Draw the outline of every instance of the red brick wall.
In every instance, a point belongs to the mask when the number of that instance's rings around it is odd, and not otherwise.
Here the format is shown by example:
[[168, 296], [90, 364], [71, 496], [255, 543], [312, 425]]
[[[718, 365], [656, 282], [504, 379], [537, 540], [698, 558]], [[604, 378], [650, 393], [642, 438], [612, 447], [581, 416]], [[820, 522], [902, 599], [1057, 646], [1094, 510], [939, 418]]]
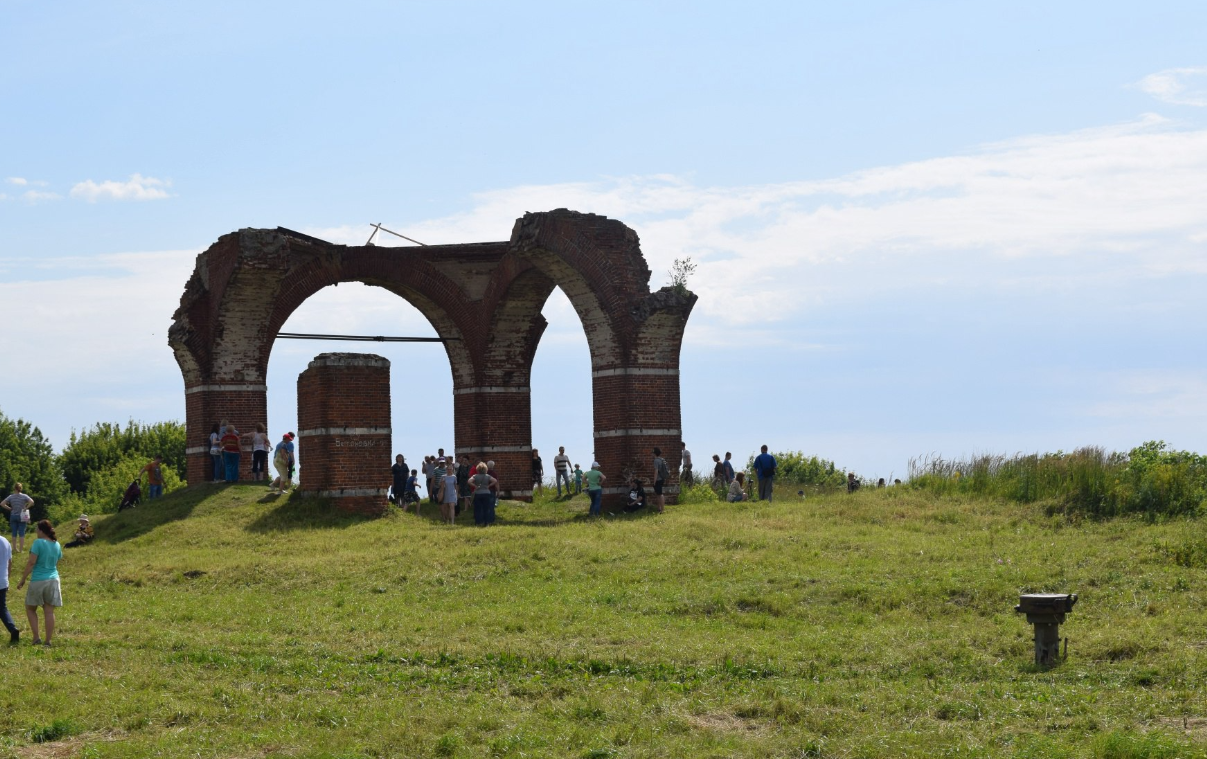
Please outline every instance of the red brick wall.
[[305, 495], [331, 498], [336, 508], [354, 513], [381, 514], [387, 509], [386, 489], [390, 486], [391, 446], [389, 360], [372, 354], [330, 353], [318, 355], [298, 378], [298, 466], [300, 474], [299, 489]]

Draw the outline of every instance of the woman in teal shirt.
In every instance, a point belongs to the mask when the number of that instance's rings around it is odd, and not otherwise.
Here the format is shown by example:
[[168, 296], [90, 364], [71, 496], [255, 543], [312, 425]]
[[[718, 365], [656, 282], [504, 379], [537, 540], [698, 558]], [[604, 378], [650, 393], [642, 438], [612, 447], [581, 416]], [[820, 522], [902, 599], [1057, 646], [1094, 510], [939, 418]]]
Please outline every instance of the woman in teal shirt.
[[[33, 636], [32, 644], [50, 646], [55, 626], [55, 607], [62, 606], [59, 578], [57, 566], [62, 556], [62, 548], [57, 542], [55, 531], [49, 520], [38, 521], [36, 528], [37, 538], [30, 547], [29, 558], [22, 578], [17, 586], [18, 590], [30, 579], [25, 599], [27, 616]], [[43, 606], [45, 621], [45, 641], [39, 639], [38, 606]]]

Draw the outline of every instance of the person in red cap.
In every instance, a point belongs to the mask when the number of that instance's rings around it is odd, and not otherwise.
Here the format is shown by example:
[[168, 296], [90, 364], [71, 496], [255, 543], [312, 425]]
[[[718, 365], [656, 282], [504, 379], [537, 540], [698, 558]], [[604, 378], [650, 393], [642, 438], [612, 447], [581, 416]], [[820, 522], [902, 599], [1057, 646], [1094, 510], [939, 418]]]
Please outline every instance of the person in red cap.
[[284, 435], [281, 442], [276, 445], [274, 456], [274, 463], [278, 476], [272, 483], [272, 493], [277, 494], [287, 491], [291, 488], [295, 464], [295, 458], [294, 453], [295, 449], [293, 441], [295, 437], [293, 431]]

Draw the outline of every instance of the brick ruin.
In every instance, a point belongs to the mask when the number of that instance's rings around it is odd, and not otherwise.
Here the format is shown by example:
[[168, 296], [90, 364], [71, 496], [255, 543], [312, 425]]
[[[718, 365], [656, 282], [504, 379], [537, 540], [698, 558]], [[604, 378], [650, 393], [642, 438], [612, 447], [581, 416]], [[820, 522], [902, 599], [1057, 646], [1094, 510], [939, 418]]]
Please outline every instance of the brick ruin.
[[316, 357], [299, 377], [297, 385], [298, 403], [297, 456], [307, 464], [301, 467], [298, 486], [302, 494], [335, 499], [340, 510], [375, 515], [385, 512], [390, 476], [383, 476], [384, 462], [391, 462], [390, 361], [380, 356], [356, 353], [325, 353]]
[[[609, 480], [604, 502], [608, 507], [622, 500], [624, 471], [650, 472], [652, 446], [662, 447], [672, 464], [681, 439], [679, 360], [682, 335], [697, 296], [669, 287], [650, 292], [650, 274], [635, 232], [616, 220], [561, 209], [527, 214], [515, 222], [510, 241], [396, 248], [336, 245], [288, 230], [245, 229], [223, 236], [198, 257], [168, 335], [184, 379], [188, 436], [187, 479], [192, 485], [209, 479], [208, 434], [212, 425], [225, 418], [242, 430], [267, 421], [267, 367], [275, 336], [287, 319], [306, 299], [327, 286], [353, 281], [382, 287], [404, 298], [426, 316], [444, 342], [451, 368], [456, 455], [468, 454], [472, 461], [494, 459], [504, 497], [531, 498], [531, 365], [547, 323], [540, 311], [554, 287], [562, 288], [584, 324], [592, 365], [595, 456]], [[387, 486], [392, 454], [382, 454], [379, 476], [363, 488]], [[299, 427], [317, 411], [303, 406], [299, 378]], [[307, 461], [299, 451], [299, 468], [306, 479]], [[677, 471], [666, 491], [677, 493]], [[347, 421], [314, 427], [354, 427]], [[385, 408], [384, 426], [389, 427], [388, 389]]]

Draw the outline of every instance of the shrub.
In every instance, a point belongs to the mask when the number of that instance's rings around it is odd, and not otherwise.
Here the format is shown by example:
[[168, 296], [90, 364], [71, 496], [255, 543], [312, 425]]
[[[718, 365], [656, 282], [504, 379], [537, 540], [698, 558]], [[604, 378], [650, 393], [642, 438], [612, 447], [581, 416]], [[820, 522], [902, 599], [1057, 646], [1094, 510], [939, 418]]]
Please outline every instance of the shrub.
[[[807, 456], [799, 451], [771, 452], [776, 460], [776, 483], [804, 486], [817, 490], [840, 490], [846, 488], [846, 474], [831, 461], [815, 456]], [[757, 454], [752, 454], [748, 460], [746, 471], [750, 478], [754, 480], [754, 460]]]
[[962, 460], [948, 460], [931, 456], [911, 460], [909, 466], [909, 485], [936, 493], [998, 497], [1025, 503], [1050, 500], [1066, 512], [1105, 517], [1129, 513], [1144, 513], [1150, 516], [1192, 514], [1198, 511], [1207, 499], [1207, 457], [1184, 451], [1168, 451], [1163, 441], [1152, 441], [1133, 449], [1127, 455], [1094, 447], [1081, 448], [1070, 453], [1020, 454], [1010, 457], [999, 455], [982, 455]]

